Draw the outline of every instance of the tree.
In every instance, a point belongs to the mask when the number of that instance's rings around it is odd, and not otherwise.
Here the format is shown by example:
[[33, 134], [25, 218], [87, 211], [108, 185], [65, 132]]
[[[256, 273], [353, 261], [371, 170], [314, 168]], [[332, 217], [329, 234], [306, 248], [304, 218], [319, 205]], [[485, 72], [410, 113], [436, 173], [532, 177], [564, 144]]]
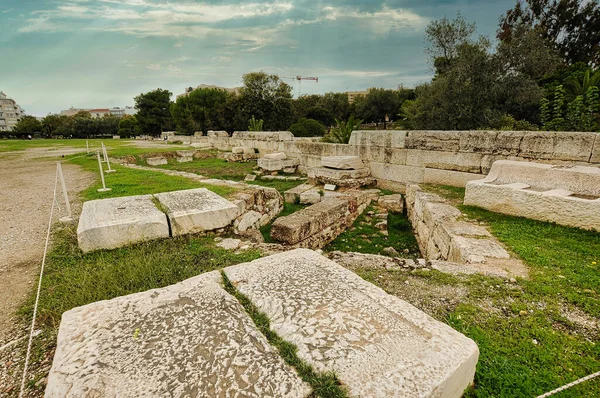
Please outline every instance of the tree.
[[52, 136], [58, 133], [64, 127], [67, 122], [68, 117], [64, 115], [51, 115], [44, 117], [41, 123], [43, 132], [48, 136]]
[[256, 72], [247, 74], [243, 76], [244, 85], [240, 91], [240, 106], [239, 111], [245, 116], [245, 120], [249, 120], [251, 116], [264, 120], [264, 127], [268, 130], [282, 130], [288, 127], [293, 119], [292, 110], [292, 90], [289, 85], [281, 81], [277, 75], [269, 75], [263, 72]]
[[464, 19], [460, 13], [457, 13], [456, 19], [450, 20], [445, 17], [439, 20], [432, 21], [427, 27], [425, 33], [425, 40], [426, 44], [425, 51], [429, 56], [433, 65], [438, 73], [447, 70], [448, 66], [457, 55], [459, 46], [469, 42], [476, 29], [474, 23], [469, 23]]
[[497, 37], [501, 42], [510, 41], [517, 36], [521, 25], [540, 30], [542, 36], [554, 45], [567, 64], [581, 62], [591, 65], [600, 65], [600, 5], [597, 1], [579, 0], [517, 0], [517, 4], [500, 18], [500, 27], [497, 33]]
[[352, 131], [358, 129], [363, 120], [356, 120], [353, 115], [346, 121], [344, 121], [337, 119], [336, 120], [337, 127], [331, 130], [328, 134], [324, 136], [322, 140], [325, 142], [337, 143], [344, 144], [348, 144], [351, 136]]
[[293, 124], [289, 127], [289, 131], [296, 137], [316, 137], [323, 136], [326, 131], [326, 127], [316, 120], [303, 118], [297, 122]]
[[173, 93], [159, 88], [150, 92], [141, 94], [134, 98], [137, 112], [136, 116], [141, 133], [156, 136], [160, 135], [165, 127], [169, 126], [172, 123], [170, 109], [171, 103], [170, 98]]
[[387, 127], [387, 121], [395, 117], [398, 113], [401, 105], [399, 96], [397, 91], [393, 90], [388, 90], [381, 88], [372, 88], [364, 98], [360, 98], [355, 102], [356, 106], [356, 115], [366, 121], [374, 121], [378, 124], [383, 123], [385, 130]]
[[136, 131], [137, 125], [137, 121], [135, 116], [131, 115], [124, 115], [119, 121], [119, 126], [118, 135], [122, 137], [130, 137], [134, 135]]
[[21, 118], [13, 128], [12, 133], [18, 135], [28, 135], [42, 132], [42, 125], [40, 121], [36, 117], [27, 115]]

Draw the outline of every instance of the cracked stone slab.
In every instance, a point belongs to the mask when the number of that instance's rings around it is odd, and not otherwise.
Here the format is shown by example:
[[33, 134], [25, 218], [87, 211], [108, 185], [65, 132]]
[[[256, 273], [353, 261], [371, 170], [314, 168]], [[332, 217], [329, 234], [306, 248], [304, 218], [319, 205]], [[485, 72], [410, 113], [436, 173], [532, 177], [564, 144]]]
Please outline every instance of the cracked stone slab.
[[237, 300], [222, 289], [220, 272], [213, 271], [167, 287], [98, 302], [70, 310], [63, 314], [58, 336], [57, 347], [45, 394], [45, 398], [72, 397], [235, 397], [306, 397], [312, 390], [302, 381], [294, 370], [287, 366], [258, 330]]
[[158, 209], [152, 200], [152, 195], [133, 196], [87, 201], [83, 206], [77, 230], [77, 238], [80, 249], [85, 252], [102, 249], [112, 249], [144, 241], [169, 237], [169, 228], [166, 215]]
[[336, 169], [362, 169], [365, 167], [361, 159], [357, 156], [325, 156], [321, 158], [321, 166]]
[[281, 336], [298, 347], [298, 355], [320, 371], [334, 371], [353, 396], [374, 397], [461, 397], [465, 388], [472, 382], [478, 357], [478, 347], [473, 341], [400, 299], [367, 282], [355, 274], [311, 250], [297, 249], [224, 269], [227, 276], [240, 292], [245, 295], [271, 319], [271, 328]]
[[171, 225], [172, 235], [175, 236], [213, 230], [225, 227], [232, 223], [235, 218], [239, 216], [240, 210], [237, 205], [225, 199], [213, 192], [205, 188], [200, 188], [155, 194], [155, 196], [165, 209]]

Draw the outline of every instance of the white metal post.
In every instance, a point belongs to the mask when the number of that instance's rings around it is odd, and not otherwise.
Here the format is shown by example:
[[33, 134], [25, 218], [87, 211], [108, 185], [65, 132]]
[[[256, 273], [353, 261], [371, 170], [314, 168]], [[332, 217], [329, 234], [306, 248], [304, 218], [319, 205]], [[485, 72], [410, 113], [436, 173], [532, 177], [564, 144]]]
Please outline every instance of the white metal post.
[[106, 173], [112, 173], [117, 171], [112, 169], [111, 168], [110, 163], [108, 158], [106, 146], [103, 145], [103, 150], [105, 162], [106, 162], [108, 166], [108, 171], [107, 169]]
[[67, 211], [67, 216], [64, 217], [60, 219], [60, 221], [65, 222], [71, 221], [72, 219], [72, 213], [68, 195], [65, 180], [63, 175], [61, 163], [57, 161], [57, 164], [58, 174], [62, 189], [65, 202], [66, 209]]
[[106, 163], [107, 161], [107, 155], [105, 150], [105, 146], [102, 142], [101, 144], [101, 148], [103, 157], [103, 160], [102, 161]]
[[86, 150], [88, 155], [90, 153], [89, 148], [89, 143], [87, 139], [86, 140]]
[[104, 192], [109, 191], [112, 189], [110, 188], [106, 188], [103, 170], [102, 162], [100, 156], [100, 152], [97, 152], [97, 158], [99, 166], [101, 179], [103, 187], [104, 188], [98, 189], [98, 192]]

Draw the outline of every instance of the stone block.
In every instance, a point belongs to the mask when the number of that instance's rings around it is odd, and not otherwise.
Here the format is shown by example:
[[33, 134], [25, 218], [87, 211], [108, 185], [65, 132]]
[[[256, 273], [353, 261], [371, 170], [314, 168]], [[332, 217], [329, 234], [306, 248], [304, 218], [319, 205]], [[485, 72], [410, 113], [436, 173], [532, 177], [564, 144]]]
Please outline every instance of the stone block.
[[494, 149], [493, 154], [508, 156], [514, 156], [519, 154], [521, 150], [521, 143], [526, 132], [520, 131], [499, 131], [496, 137], [496, 141]]
[[250, 211], [242, 215], [237, 226], [237, 230], [240, 232], [244, 232], [249, 229], [258, 229], [260, 226], [260, 221], [263, 215], [256, 211]]
[[379, 197], [378, 202], [379, 206], [392, 212], [399, 213], [403, 213], [404, 207], [404, 200], [400, 194], [394, 194], [392, 195], [386, 195]]
[[[251, 140], [260, 141], [271, 141], [275, 142], [284, 141], [291, 141], [295, 138], [292, 133], [288, 131], [270, 132], [262, 132], [240, 131], [235, 131], [232, 136], [233, 139]], [[255, 144], [254, 147], [258, 147]]]
[[166, 215], [157, 208], [152, 199], [152, 195], [143, 195], [87, 201], [83, 205], [77, 231], [77, 238], [80, 249], [84, 252], [102, 249], [113, 249], [131, 244], [154, 239], [169, 237], [169, 227]]
[[269, 171], [278, 171], [282, 170], [286, 168], [297, 166], [298, 161], [295, 159], [276, 159], [258, 158], [258, 166], [263, 169]]
[[424, 173], [424, 169], [421, 167], [406, 166], [375, 162], [370, 162], [369, 166], [371, 171], [371, 175], [379, 180], [386, 180], [405, 184], [409, 182], [423, 182]]
[[391, 148], [375, 146], [370, 146], [368, 147], [360, 147], [365, 149], [364, 153], [362, 153], [362, 157], [365, 161], [369, 162], [392, 163], [390, 164], [406, 165], [407, 161], [407, 154], [408, 150], [399, 148]]
[[197, 150], [177, 150], [176, 153], [178, 157], [192, 157], [195, 155], [196, 151]]
[[182, 163], [192, 162], [193, 161], [193, 157], [191, 156], [187, 156], [183, 157], [177, 157], [177, 162]]
[[244, 152], [244, 148], [242, 147], [233, 147], [232, 149], [232, 153], [235, 154], [243, 154]]
[[552, 159], [555, 151], [558, 135], [563, 133], [549, 132], [525, 132], [521, 141], [519, 156], [526, 158], [537, 159]]
[[162, 157], [155, 157], [151, 158], [146, 158], [146, 161], [148, 165], [153, 166], [165, 165], [169, 163], [168, 162], [166, 158]]
[[314, 188], [314, 185], [310, 184], [301, 184], [289, 190], [284, 192], [284, 199], [286, 203], [295, 203], [299, 202], [300, 198], [300, 194]]
[[352, 132], [350, 137], [349, 144], [355, 146], [359, 145], [366, 146], [374, 146], [392, 148], [404, 148], [407, 132], [398, 130], [358, 130]]
[[313, 205], [284, 217], [280, 217], [273, 223], [271, 231], [271, 237], [276, 240], [290, 244], [295, 244], [322, 230], [326, 227], [340, 220], [349, 210], [350, 205], [348, 199], [338, 198], [331, 198]]
[[591, 163], [600, 163], [600, 134], [596, 134], [596, 136], [591, 155], [590, 160]]
[[257, 175], [253, 174], [247, 174], [244, 179], [244, 181], [249, 182], [255, 181], [257, 177]]
[[165, 210], [169, 219], [173, 236], [215, 230], [230, 225], [239, 214], [239, 207], [206, 188], [193, 189], [162, 193], [155, 195]]
[[322, 198], [322, 196], [319, 190], [313, 188], [307, 191], [303, 192], [299, 194], [299, 203], [302, 204], [315, 204], [320, 202]]
[[485, 154], [494, 154], [497, 142], [498, 131], [461, 131], [459, 134], [459, 152], [471, 152]]
[[364, 165], [358, 156], [325, 156], [321, 158], [321, 166], [334, 169], [351, 170], [364, 169]]
[[479, 353], [474, 342], [442, 322], [437, 321], [411, 305], [364, 280], [352, 272], [310, 250], [298, 249], [224, 269], [233, 285], [271, 319], [271, 328], [284, 339], [298, 346], [298, 356], [321, 372], [332, 371], [349, 390], [350, 396], [363, 397], [438, 397], [459, 398], [472, 382]]
[[315, 174], [315, 178], [319, 179], [320, 178], [334, 179], [336, 180], [351, 179], [364, 178], [370, 176], [370, 171], [368, 168], [364, 168], [353, 170], [340, 170], [321, 167], [314, 170]]
[[459, 187], [463, 187], [470, 181], [482, 179], [483, 175], [479, 174], [461, 172], [457, 171], [424, 168], [423, 171], [423, 182], [427, 184], [440, 185], [447, 185]]
[[430, 151], [410, 149], [407, 152], [406, 165], [430, 168], [435, 169], [451, 170], [474, 173], [480, 173], [482, 155], [478, 153], [462, 153], [458, 152]]
[[440, 151], [457, 152], [459, 148], [460, 133], [456, 131], [409, 131], [405, 143], [405, 147], [409, 149], [416, 149]]
[[207, 136], [211, 138], [228, 138], [229, 136], [229, 134], [225, 131], [208, 131]]
[[56, 351], [45, 394], [46, 398], [167, 396], [171, 397], [210, 396], [279, 397], [305, 397], [312, 391], [282, 359], [261, 333], [236, 299], [223, 290], [219, 271], [213, 271], [167, 287], [93, 303], [67, 311], [63, 314], [58, 335]]
[[336, 191], [337, 187], [336, 185], [330, 184], [325, 184], [324, 186], [324, 190], [329, 191]]
[[552, 159], [559, 160], [576, 161], [589, 162], [596, 137], [598, 136], [598, 133], [590, 132], [562, 132], [556, 135], [556, 143]]
[[487, 259], [509, 259], [511, 255], [494, 240], [488, 239], [471, 238], [460, 236], [452, 236], [452, 241], [447, 261], [453, 262], [466, 263], [470, 264], [479, 263], [486, 263]]

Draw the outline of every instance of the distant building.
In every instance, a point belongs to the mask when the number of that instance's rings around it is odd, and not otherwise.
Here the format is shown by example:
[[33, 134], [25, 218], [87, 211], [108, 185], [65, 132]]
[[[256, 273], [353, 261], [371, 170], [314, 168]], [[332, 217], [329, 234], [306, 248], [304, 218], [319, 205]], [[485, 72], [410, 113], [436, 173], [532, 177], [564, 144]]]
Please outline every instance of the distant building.
[[4, 92], [0, 91], [0, 131], [12, 131], [14, 127], [20, 119], [24, 114], [24, 110], [12, 99], [7, 97], [7, 96]]
[[135, 115], [136, 111], [134, 107], [128, 106], [127, 106], [123, 108], [115, 107], [110, 109], [110, 115], [112, 116], [121, 117], [127, 115]]
[[241, 88], [242, 87], [228, 88], [214, 85], [210, 85], [202, 84], [194, 88], [193, 87], [189, 87], [185, 89], [185, 93], [177, 95], [176, 99], [181, 97], [186, 96], [191, 92], [197, 89], [206, 89], [204, 88], [213, 89], [217, 89], [224, 90], [230, 93], [238, 94]]
[[60, 115], [69, 116], [73, 116], [82, 111], [88, 111], [88, 109], [78, 108], [71, 107], [67, 110], [62, 110], [60, 113]]
[[356, 98], [360, 97], [364, 97], [370, 92], [367, 90], [365, 91], [359, 91], [349, 92], [345, 93], [348, 95], [348, 101], [350, 104], [354, 102]]
[[106, 108], [98, 108], [96, 109], [89, 109], [88, 111], [91, 117], [94, 118], [101, 118], [110, 115], [110, 109]]

